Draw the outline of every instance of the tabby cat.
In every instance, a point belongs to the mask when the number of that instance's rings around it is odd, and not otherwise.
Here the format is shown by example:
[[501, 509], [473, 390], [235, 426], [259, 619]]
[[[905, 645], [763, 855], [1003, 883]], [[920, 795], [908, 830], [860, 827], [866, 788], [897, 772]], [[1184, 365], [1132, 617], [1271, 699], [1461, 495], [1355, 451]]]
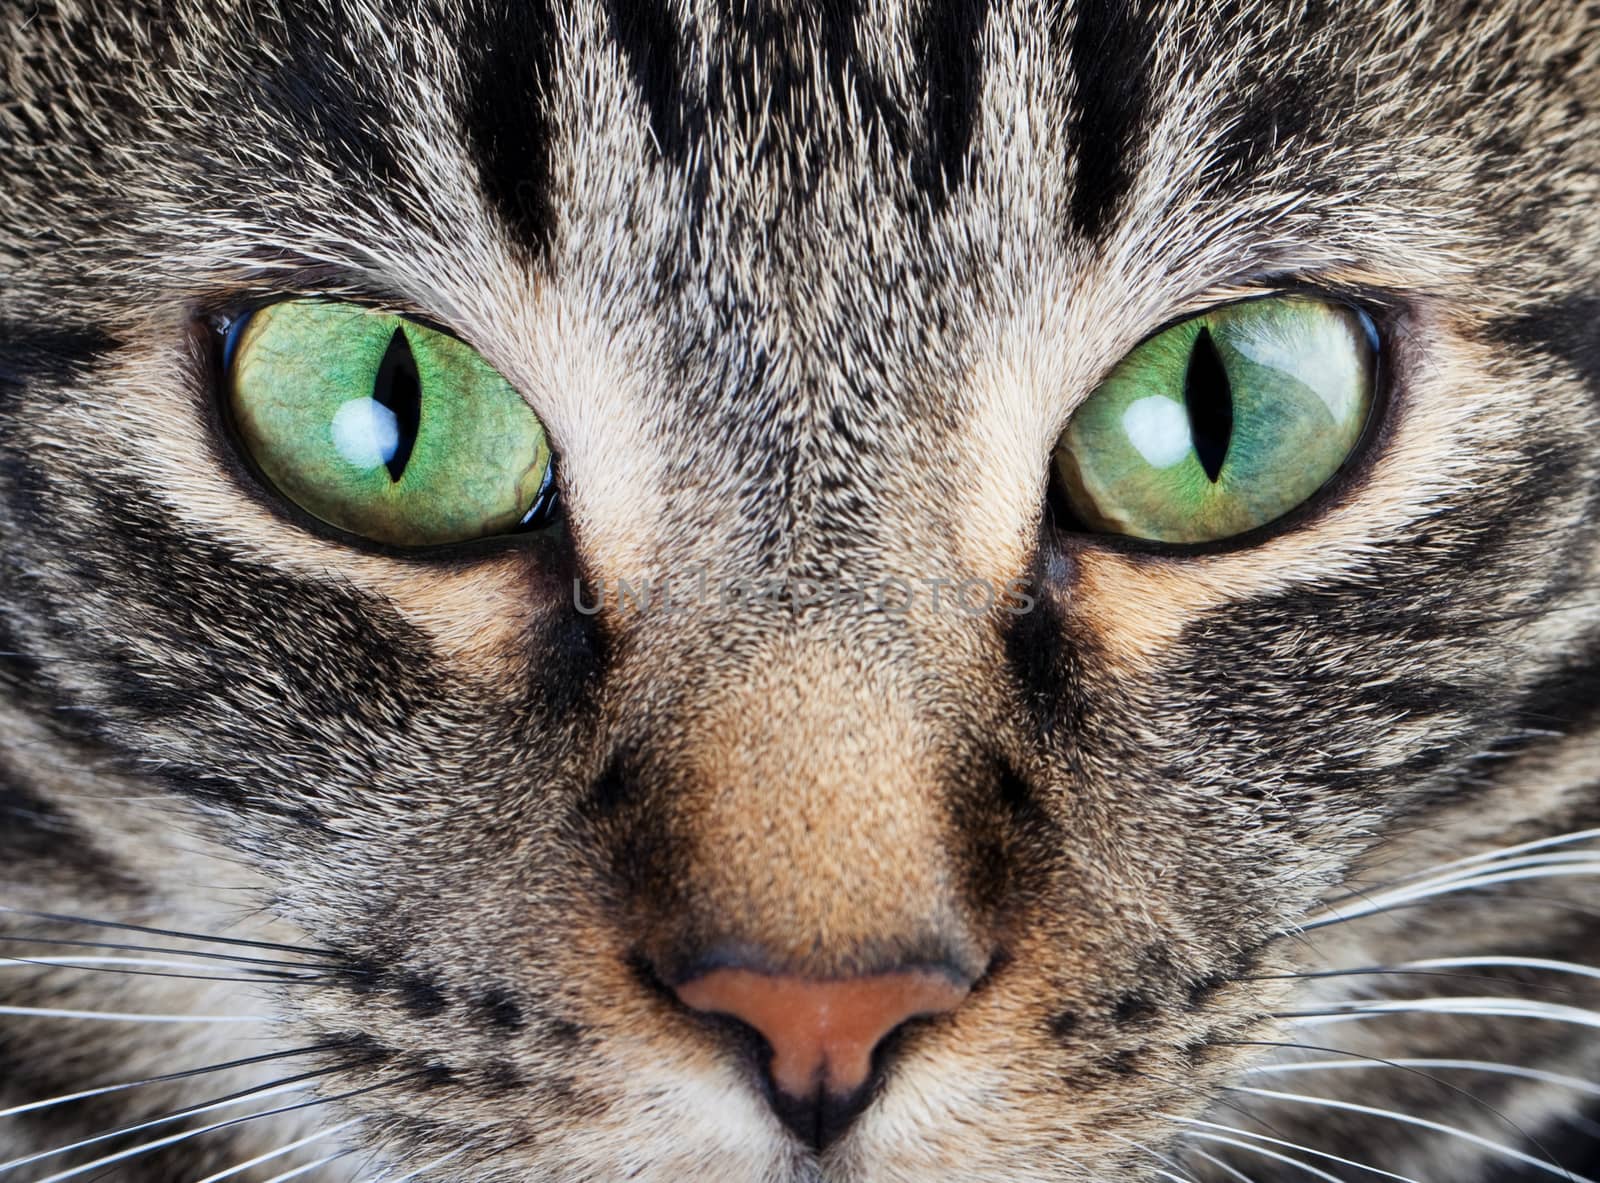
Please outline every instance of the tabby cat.
[[1555, 0], [0, 0], [0, 1182], [243, 1183], [1149, 1183], [1496, 1183], [1600, 1176], [1600, 896], [1600, 3]]

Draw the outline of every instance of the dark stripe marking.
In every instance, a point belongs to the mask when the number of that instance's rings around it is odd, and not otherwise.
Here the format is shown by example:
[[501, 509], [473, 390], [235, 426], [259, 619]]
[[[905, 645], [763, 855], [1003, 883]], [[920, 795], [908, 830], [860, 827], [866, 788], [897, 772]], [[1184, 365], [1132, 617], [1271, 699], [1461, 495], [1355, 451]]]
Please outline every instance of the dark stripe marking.
[[[608, 9], [609, 30], [625, 61], [663, 159], [678, 166], [694, 159], [711, 127], [748, 128], [765, 116], [792, 129], [792, 134], [764, 136], [754, 159], [760, 164], [786, 153], [784, 175], [794, 180], [790, 201], [803, 204], [837, 156], [823, 137], [810, 131], [816, 120], [813, 73], [826, 83], [828, 98], [838, 109], [851, 105], [862, 114], [859, 127], [843, 130], [886, 139], [891, 154], [907, 157], [912, 141], [910, 122], [860, 51], [858, 0], [843, 0], [815, 9], [816, 29], [757, 0], [721, 0], [718, 22], [722, 30], [711, 46], [704, 94], [691, 93], [683, 74], [683, 44], [694, 32], [681, 27], [664, 0], [613, 0]], [[977, 72], [975, 39], [989, 0], [940, 0], [921, 31], [926, 43], [924, 66], [933, 86], [929, 101], [930, 137], [938, 133], [932, 159], [915, 164], [913, 174], [928, 191], [943, 195], [948, 179], [959, 177], [970, 136]], [[691, 182], [689, 220], [707, 197], [705, 167]]]
[[[648, 112], [652, 135], [663, 157], [679, 163], [687, 157], [692, 146], [687, 120], [692, 105], [685, 91], [681, 64], [682, 30], [665, 0], [611, 0], [606, 9], [611, 36], [621, 51], [633, 83]], [[696, 102], [693, 107], [698, 120], [703, 121], [704, 107]]]
[[[394, 117], [382, 79], [373, 75], [378, 62], [351, 39], [348, 29], [322, 23], [304, 10], [283, 23], [284, 44], [271, 50], [262, 74], [246, 76], [235, 99], [243, 109], [273, 108], [290, 121], [314, 152], [320, 147], [331, 165], [347, 180], [355, 193], [392, 200], [416, 183], [400, 152], [384, 138], [384, 129], [393, 125]], [[401, 76], [417, 73], [421, 63], [403, 60], [392, 69]], [[404, 39], [397, 39], [397, 45], [404, 54]]]
[[489, 3], [470, 14], [458, 42], [467, 84], [463, 122], [484, 189], [497, 213], [531, 254], [538, 257], [548, 248], [555, 221], [550, 197], [552, 128], [543, 97], [554, 80], [557, 41], [556, 17], [548, 0], [521, 0], [504, 6]]
[[1102, 239], [1132, 186], [1135, 175], [1134, 163], [1149, 114], [1150, 97], [1148, 76], [1157, 32], [1147, 13], [1127, 0], [1079, 0], [1067, 35], [1066, 58], [1075, 81], [1074, 112], [1068, 141], [1075, 160], [1074, 185], [1069, 207], [1071, 229], [1093, 242]]
[[0, 321], [0, 410], [4, 410], [12, 397], [32, 386], [63, 386], [80, 379], [99, 361], [117, 347], [118, 342], [103, 330], [90, 326], [40, 328], [11, 321]]
[[990, 11], [990, 0], [930, 0], [919, 30], [927, 89], [926, 117], [928, 148], [927, 160], [920, 179], [923, 187], [940, 207], [963, 183], [983, 80], [980, 39]]
[[64, 874], [106, 890], [129, 892], [137, 887], [71, 818], [5, 768], [0, 768], [0, 866], [17, 873], [27, 868], [27, 877], [33, 880]]
[[1513, 319], [1490, 326], [1490, 336], [1501, 344], [1519, 351], [1530, 351], [1554, 357], [1571, 367], [1583, 380], [1596, 398], [1600, 398], [1600, 293], [1589, 292], [1569, 295], [1532, 309]]

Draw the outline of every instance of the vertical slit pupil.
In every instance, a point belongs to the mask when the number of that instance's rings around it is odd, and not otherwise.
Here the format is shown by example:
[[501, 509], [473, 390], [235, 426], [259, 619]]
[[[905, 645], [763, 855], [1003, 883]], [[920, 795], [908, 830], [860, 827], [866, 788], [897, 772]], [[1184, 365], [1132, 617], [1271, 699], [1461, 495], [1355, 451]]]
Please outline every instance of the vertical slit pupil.
[[1195, 340], [1186, 372], [1184, 394], [1194, 448], [1208, 479], [1215, 483], [1218, 479], [1230, 442], [1233, 426], [1233, 403], [1230, 382], [1222, 359], [1208, 328], [1203, 327]]
[[397, 430], [395, 452], [384, 461], [392, 481], [399, 481], [410, 458], [420, 425], [421, 388], [416, 363], [403, 329], [397, 326], [376, 374], [372, 398], [395, 416]]

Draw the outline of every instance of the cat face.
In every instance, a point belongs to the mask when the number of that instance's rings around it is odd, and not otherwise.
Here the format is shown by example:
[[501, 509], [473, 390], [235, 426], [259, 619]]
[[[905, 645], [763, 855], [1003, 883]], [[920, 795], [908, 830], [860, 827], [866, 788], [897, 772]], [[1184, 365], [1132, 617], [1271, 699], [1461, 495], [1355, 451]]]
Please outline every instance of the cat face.
[[[271, 991], [276, 1047], [309, 1047], [363, 1151], [463, 1180], [1130, 1180], [1152, 1177], [1180, 1125], [1218, 1100], [1299, 1004], [1290, 971], [1410, 956], [1393, 918], [1319, 946], [1290, 934], [1361, 869], [1584, 824], [1582, 713], [1569, 710], [1575, 671], [1592, 670], [1596, 393], [1595, 14], [1585, 5], [1481, 5], [1021, 5], [377, 4], [346, 6], [173, 5], [151, 13], [47, 8], [9, 32], [0, 225], [0, 597], [8, 768], [20, 806], [10, 853], [29, 908], [217, 918], [244, 898], [263, 907], [237, 932], [304, 946], [317, 983]], [[282, 495], [240, 444], [220, 326], [295, 299], [367, 306], [454, 335], [526, 401], [552, 448], [562, 515], [545, 529], [421, 551], [337, 529]], [[1201, 544], [1148, 543], [1080, 526], [1063, 507], [1053, 456], [1075, 412], [1142, 340], [1206, 311], [1288, 292], [1353, 310], [1375, 333], [1372, 422], [1333, 481], [1260, 530]], [[245, 897], [178, 883], [180, 848]]]

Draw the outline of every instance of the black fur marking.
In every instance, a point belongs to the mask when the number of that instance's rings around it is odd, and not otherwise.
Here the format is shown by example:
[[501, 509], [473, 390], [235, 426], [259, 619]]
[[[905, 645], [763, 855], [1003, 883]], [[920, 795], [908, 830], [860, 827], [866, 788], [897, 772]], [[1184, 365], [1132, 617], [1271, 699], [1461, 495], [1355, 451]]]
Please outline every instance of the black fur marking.
[[1528, 311], [1512, 320], [1491, 326], [1491, 336], [1501, 344], [1519, 350], [1530, 350], [1558, 358], [1581, 376], [1596, 398], [1600, 398], [1600, 295], [1591, 293], [1567, 297]]
[[418, 974], [410, 973], [399, 976], [393, 986], [400, 997], [402, 1006], [414, 1016], [427, 1017], [440, 1013], [450, 1005], [447, 997], [435, 984]]
[[102, 330], [95, 327], [25, 326], [14, 321], [0, 322], [0, 411], [4, 411], [10, 399], [28, 387], [63, 386], [82, 379], [94, 365], [114, 350], [120, 343]]
[[[782, 15], [758, 0], [724, 0], [721, 20], [726, 32], [712, 43], [704, 96], [689, 93], [683, 75], [681, 46], [686, 34], [662, 0], [614, 0], [609, 9], [609, 26], [650, 120], [651, 130], [664, 158], [679, 165], [693, 157], [710, 126], [751, 127], [763, 113], [799, 129], [814, 121], [809, 88], [812, 62], [820, 62], [835, 106], [852, 105], [861, 112], [860, 130], [870, 137], [886, 135], [893, 153], [906, 156], [911, 139], [907, 115], [894, 103], [860, 51], [856, 27], [861, 14], [856, 0], [844, 0], [816, 9], [817, 28]], [[972, 82], [971, 71], [949, 69], [952, 51], [942, 41], [927, 65], [939, 71], [940, 97], [928, 112], [943, 129], [937, 153], [963, 154], [970, 132], [972, 101], [965, 96]], [[797, 180], [790, 195], [793, 204], [803, 204], [833, 157], [819, 137], [799, 134], [765, 136], [755, 157], [759, 165], [781, 151], [793, 154], [785, 173]], [[687, 198], [692, 209], [707, 198], [707, 179], [702, 168]], [[942, 170], [921, 167], [913, 171], [925, 186]], [[937, 189], [944, 192], [942, 174]]]
[[484, 1089], [496, 1093], [508, 1093], [526, 1088], [529, 1082], [527, 1075], [516, 1064], [506, 1061], [498, 1061], [483, 1066], [479, 1071]]
[[639, 778], [631, 772], [627, 758], [621, 754], [616, 754], [591, 787], [586, 812], [601, 818], [613, 815], [624, 809], [636, 800], [640, 789]]
[[998, 777], [996, 791], [998, 799], [1009, 817], [1020, 827], [1029, 827], [1049, 823], [1048, 813], [1041, 806], [1034, 788], [1026, 778], [1009, 765], [1002, 768]]
[[484, 189], [504, 222], [533, 256], [544, 254], [555, 224], [549, 189], [551, 177], [550, 123], [542, 97], [551, 82], [556, 66], [556, 17], [549, 0], [520, 0], [502, 5], [485, 0], [486, 7], [472, 15], [458, 43], [467, 84], [463, 119]]
[[545, 1037], [552, 1042], [559, 1042], [565, 1044], [575, 1044], [581, 1041], [584, 1036], [585, 1030], [582, 1026], [570, 1020], [562, 1019], [556, 1019], [543, 1024], [541, 1029]]
[[100, 672], [108, 703], [121, 713], [143, 722], [158, 721], [181, 715], [193, 706], [197, 687], [180, 685], [168, 680], [165, 670], [131, 646], [117, 645], [110, 647], [107, 663]]
[[973, 907], [998, 916], [1010, 912], [1018, 905], [1017, 894], [1041, 876], [1063, 846], [1057, 824], [1040, 802], [1035, 785], [1003, 759], [988, 775], [966, 767], [953, 768], [945, 777], [944, 795], [950, 802], [950, 828], [961, 851], [962, 891]]
[[497, 1027], [507, 1030], [517, 1030], [527, 1026], [527, 1019], [522, 1007], [508, 991], [496, 988], [486, 992], [480, 1001], [480, 1005], [491, 1022]]
[[1103, 1072], [1120, 1077], [1126, 1077], [1136, 1074], [1139, 1051], [1135, 1049], [1124, 1049], [1111, 1055], [1104, 1057], [1097, 1061], [1097, 1065]]
[[[665, 0], [611, 0], [607, 7], [610, 32], [627, 64], [629, 73], [648, 112], [653, 139], [665, 158], [681, 163], [691, 148], [686, 118], [691, 108], [684, 86], [680, 57], [683, 34]], [[694, 108], [699, 119], [703, 120], [703, 110], [697, 103]]]
[[1191, 1011], [1197, 1011], [1205, 1008], [1212, 1000], [1220, 989], [1227, 984], [1228, 979], [1221, 975], [1212, 975], [1189, 982], [1185, 1000], [1185, 1007]]
[[[692, 881], [680, 841], [666, 809], [674, 794], [666, 781], [666, 775], [640, 764], [636, 753], [624, 752], [613, 757], [594, 785], [577, 799], [568, 823], [587, 836], [582, 840], [600, 846], [611, 880], [624, 898], [646, 902], [652, 913], [680, 925], [692, 915], [686, 885]], [[655, 970], [641, 962], [638, 968], [648, 976]], [[669, 974], [674, 967], [660, 967]]]
[[1081, 1022], [1079, 1014], [1072, 1010], [1063, 1010], [1054, 1015], [1048, 1020], [1047, 1027], [1052, 1037], [1059, 1041], [1068, 1041], [1076, 1034]]
[[0, 685], [12, 696], [26, 695], [32, 700], [46, 697], [40, 662], [25, 650], [22, 640], [11, 628], [4, 614], [0, 614]]
[[1509, 737], [1494, 749], [1499, 754], [1511, 753], [1548, 740], [1543, 736], [1530, 738], [1523, 733], [1530, 730], [1570, 734], [1586, 731], [1600, 723], [1600, 643], [1596, 643], [1584, 654], [1575, 656], [1560, 668], [1534, 683], [1517, 701], [1509, 716], [1512, 731]]
[[933, 196], [937, 208], [959, 189], [966, 177], [966, 167], [983, 80], [980, 40], [989, 12], [990, 0], [931, 0], [919, 30], [923, 46], [923, 68], [926, 77], [928, 160], [921, 186]]
[[428, 1064], [423, 1068], [418, 1087], [426, 1089], [441, 1087], [451, 1083], [457, 1079], [457, 1071], [449, 1065], [439, 1062]]
[[131, 891], [132, 883], [117, 872], [107, 855], [94, 847], [88, 835], [56, 807], [26, 787], [0, 767], [0, 864], [14, 868], [29, 867], [32, 874], [47, 876], [63, 873], [89, 878], [91, 882]]
[[[547, 624], [528, 637], [528, 650], [532, 657], [530, 668], [534, 674], [531, 691], [538, 696], [539, 719], [571, 719], [579, 712], [591, 707], [603, 674], [606, 651], [605, 638], [598, 625], [596, 617], [570, 611], [549, 614]], [[570, 576], [565, 582], [566, 589], [571, 589]]]
[[1042, 732], [1048, 736], [1079, 718], [1083, 706], [1076, 693], [1077, 657], [1071, 650], [1059, 610], [1050, 596], [1036, 591], [1036, 603], [1031, 611], [1011, 617], [1004, 639], [1005, 649], [1012, 673]]
[[1114, 1021], [1120, 1025], [1148, 1023], [1159, 1014], [1159, 1007], [1153, 1000], [1142, 992], [1135, 991], [1119, 996], [1114, 1005], [1112, 1015]]
[[[264, 61], [264, 72], [244, 81], [249, 90], [236, 99], [246, 109], [267, 104], [292, 121], [308, 143], [322, 146], [331, 164], [344, 176], [352, 192], [397, 196], [415, 183], [398, 150], [383, 138], [383, 129], [392, 124], [392, 113], [381, 97], [385, 91], [371, 75], [375, 63], [359, 50], [343, 30], [328, 27], [304, 11], [283, 22], [283, 40]], [[399, 69], [416, 71], [417, 63], [402, 61]]]
[[[1206, 171], [1218, 191], [1228, 196], [1237, 195], [1292, 147], [1301, 150], [1324, 134], [1320, 120], [1329, 102], [1333, 80], [1325, 76], [1314, 78], [1279, 68], [1277, 61], [1251, 72], [1249, 84], [1239, 86], [1240, 96], [1224, 117], [1232, 120]], [[1314, 187], [1318, 178], [1313, 170], [1303, 169], [1300, 182]]]
[[1094, 242], [1102, 238], [1132, 185], [1141, 131], [1147, 125], [1150, 97], [1148, 77], [1157, 31], [1148, 14], [1126, 0], [1079, 0], [1067, 38], [1067, 60], [1076, 84], [1073, 121], [1068, 142], [1075, 161], [1074, 185], [1069, 207], [1070, 225], [1077, 234]]

